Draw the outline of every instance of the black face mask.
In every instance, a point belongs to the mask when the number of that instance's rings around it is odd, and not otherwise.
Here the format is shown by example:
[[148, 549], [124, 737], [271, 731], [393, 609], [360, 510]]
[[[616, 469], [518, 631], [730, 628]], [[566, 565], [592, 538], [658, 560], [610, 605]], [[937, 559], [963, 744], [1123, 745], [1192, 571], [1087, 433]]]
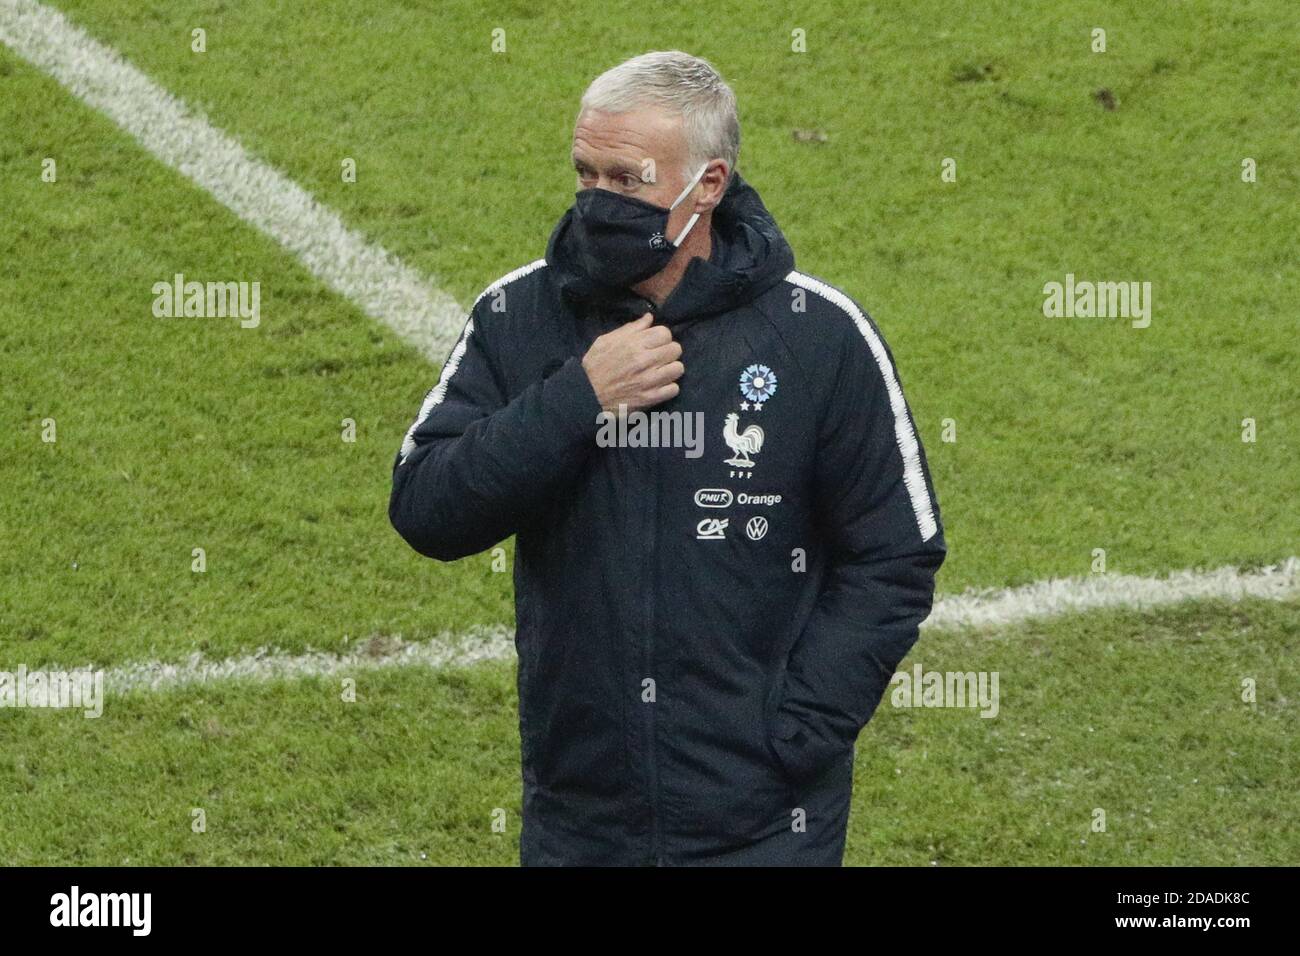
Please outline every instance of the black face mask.
[[625, 288], [636, 284], [663, 270], [681, 243], [699, 218], [699, 212], [693, 215], [676, 239], [671, 242], [665, 236], [669, 215], [696, 186], [707, 168], [707, 162], [699, 171], [670, 207], [664, 208], [640, 199], [597, 188], [582, 189], [576, 195], [571, 222], [573, 240], [576, 245], [579, 265], [593, 280], [610, 287]]

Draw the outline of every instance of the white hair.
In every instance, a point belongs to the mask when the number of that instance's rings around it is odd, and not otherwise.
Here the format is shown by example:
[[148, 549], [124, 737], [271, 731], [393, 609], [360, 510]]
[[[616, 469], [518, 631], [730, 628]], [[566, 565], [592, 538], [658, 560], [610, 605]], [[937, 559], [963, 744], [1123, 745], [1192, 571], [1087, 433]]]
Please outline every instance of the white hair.
[[618, 114], [648, 106], [661, 108], [682, 118], [690, 168], [683, 174], [690, 177], [704, 163], [713, 159], [724, 159], [728, 166], [728, 182], [735, 171], [740, 145], [740, 130], [734, 93], [716, 70], [705, 60], [680, 51], [658, 51], [636, 56], [608, 70], [591, 82], [581, 100], [580, 112], [588, 109]]

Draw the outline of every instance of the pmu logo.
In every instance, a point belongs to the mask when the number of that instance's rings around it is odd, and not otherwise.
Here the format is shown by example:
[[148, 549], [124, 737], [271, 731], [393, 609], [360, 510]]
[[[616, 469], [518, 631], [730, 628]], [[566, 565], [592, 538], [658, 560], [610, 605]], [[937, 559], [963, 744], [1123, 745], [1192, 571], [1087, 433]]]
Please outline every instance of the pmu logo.
[[701, 488], [695, 494], [694, 499], [696, 506], [707, 508], [725, 508], [733, 503], [733, 495], [728, 489]]

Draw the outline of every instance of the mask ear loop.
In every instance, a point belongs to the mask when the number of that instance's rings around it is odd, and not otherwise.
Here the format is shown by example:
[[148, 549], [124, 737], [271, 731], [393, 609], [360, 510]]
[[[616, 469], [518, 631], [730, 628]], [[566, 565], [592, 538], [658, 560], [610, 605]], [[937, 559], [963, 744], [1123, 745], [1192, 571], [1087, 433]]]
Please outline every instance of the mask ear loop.
[[700, 213], [696, 213], [691, 216], [686, 225], [673, 242], [674, 247], [679, 247], [685, 237], [700, 217]]
[[[702, 177], [708, 166], [707, 161], [700, 169], [688, 185], [670, 207], [670, 211], [676, 208], [695, 187]], [[693, 214], [672, 244], [677, 248], [700, 217], [699, 212]]]

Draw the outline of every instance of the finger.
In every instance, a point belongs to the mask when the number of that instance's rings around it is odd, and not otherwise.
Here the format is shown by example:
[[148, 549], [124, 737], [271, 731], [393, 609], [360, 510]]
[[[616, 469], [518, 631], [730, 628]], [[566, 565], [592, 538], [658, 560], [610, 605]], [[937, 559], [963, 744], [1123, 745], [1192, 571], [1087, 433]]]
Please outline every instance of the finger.
[[643, 354], [643, 361], [641, 365], [643, 369], [655, 368], [676, 361], [681, 357], [682, 351], [681, 345], [675, 341], [671, 341], [666, 344], [655, 348], [646, 350]]
[[679, 387], [675, 382], [655, 388], [646, 393], [646, 398], [643, 407], [649, 407], [657, 405], [676, 397], [680, 391]]
[[661, 386], [667, 383], [674, 382], [684, 374], [684, 365], [678, 361], [674, 361], [661, 366], [647, 372], [645, 379], [646, 384], [655, 387]]
[[657, 347], [673, 340], [671, 331], [665, 326], [653, 326], [639, 333], [638, 339], [642, 347], [649, 348]]

